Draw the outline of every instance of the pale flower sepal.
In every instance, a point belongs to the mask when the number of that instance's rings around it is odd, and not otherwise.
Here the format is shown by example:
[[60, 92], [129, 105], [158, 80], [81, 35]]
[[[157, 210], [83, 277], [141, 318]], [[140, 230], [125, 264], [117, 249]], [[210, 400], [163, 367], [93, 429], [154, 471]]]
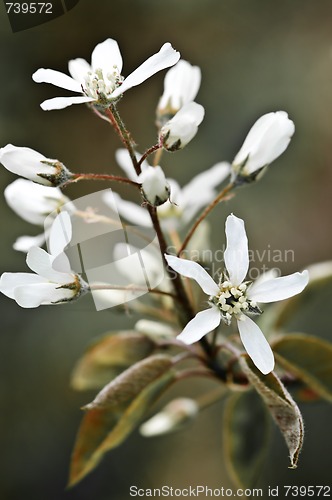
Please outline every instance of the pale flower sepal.
[[198, 131], [198, 127], [203, 120], [205, 112], [203, 106], [194, 102], [186, 104], [176, 113], [174, 117], [163, 125], [159, 133], [159, 141], [163, 148], [172, 152], [183, 148], [194, 138]]

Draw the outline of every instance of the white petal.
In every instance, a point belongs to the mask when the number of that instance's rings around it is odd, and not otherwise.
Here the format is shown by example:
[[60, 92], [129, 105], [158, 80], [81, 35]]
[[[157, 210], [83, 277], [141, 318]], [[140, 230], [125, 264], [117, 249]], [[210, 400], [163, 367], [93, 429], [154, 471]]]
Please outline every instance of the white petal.
[[165, 257], [170, 267], [183, 276], [194, 279], [199, 285], [206, 294], [210, 295], [215, 295], [219, 292], [219, 288], [212, 278], [201, 265], [193, 261], [188, 260], [179, 258], [174, 256], [165, 254]]
[[73, 298], [73, 291], [68, 289], [58, 288], [59, 285], [51, 283], [43, 283], [39, 284], [34, 284], [16, 287], [14, 291], [14, 298], [20, 307], [29, 308], [34, 308], [42, 305], [46, 305]]
[[229, 276], [230, 280], [233, 285], [238, 285], [242, 283], [245, 278], [248, 271], [249, 264], [248, 243], [243, 219], [238, 218], [232, 214], [233, 215], [228, 216], [226, 222], [226, 230], [227, 246], [224, 255], [224, 260]]
[[308, 271], [304, 271], [301, 273], [298, 272], [284, 277], [275, 278], [264, 282], [254, 287], [249, 287], [247, 294], [248, 298], [256, 302], [267, 303], [286, 299], [302, 292], [308, 283], [309, 279]]
[[17, 239], [13, 245], [13, 247], [16, 251], [20, 251], [26, 253], [33, 247], [38, 246], [36, 247], [41, 247], [45, 242], [46, 238], [44, 233], [43, 233], [36, 236], [22, 236], [18, 238]]
[[85, 59], [81, 58], [75, 58], [77, 59], [70, 60], [68, 64], [69, 73], [70, 73], [73, 79], [80, 83], [80, 85], [84, 84], [85, 82], [85, 78], [86, 78], [89, 71], [91, 71], [91, 67], [87, 61]]
[[92, 53], [91, 61], [91, 65], [93, 70], [102, 69], [104, 76], [108, 76], [106, 75], [114, 72], [114, 66], [116, 66], [120, 74], [122, 70], [122, 58], [117, 42], [113, 39], [108, 39], [103, 42], [98, 44], [95, 48]]
[[157, 109], [161, 110], [169, 106], [175, 111], [179, 110], [183, 105], [194, 100], [199, 90], [201, 79], [201, 71], [199, 67], [193, 66], [188, 62], [184, 60], [180, 60], [176, 65], [167, 72], [164, 81], [164, 91], [163, 95], [160, 99]]
[[262, 284], [273, 279], [278, 277], [278, 273], [277, 269], [271, 269], [263, 273], [251, 284], [249, 293], [253, 293], [256, 288]]
[[269, 164], [284, 152], [288, 145], [295, 130], [294, 123], [288, 117], [287, 113], [283, 111], [278, 111], [265, 114], [257, 120], [249, 132], [239, 152], [236, 156], [233, 162], [234, 165], [239, 165], [247, 160], [244, 170], [244, 173], [248, 175]]
[[122, 148], [117, 150], [115, 154], [116, 160], [121, 169], [124, 171], [128, 178], [136, 182], [139, 182], [139, 177], [136, 173], [131, 160], [128, 150], [124, 148]]
[[10, 298], [14, 299], [14, 291], [16, 287], [24, 285], [40, 283], [45, 283], [45, 279], [35, 274], [29, 273], [3, 273], [0, 280], [0, 292]]
[[268, 374], [274, 369], [274, 355], [264, 335], [256, 323], [243, 314], [241, 318], [237, 321], [241, 340], [245, 349], [255, 365], [264, 374]]
[[44, 161], [57, 161], [48, 159], [40, 153], [32, 149], [25, 147], [17, 147], [10, 144], [0, 149], [0, 161], [6, 169], [16, 174], [36, 182], [47, 185], [51, 184], [48, 180], [41, 177], [37, 174], [54, 174], [56, 169], [52, 166], [42, 163]]
[[81, 92], [81, 84], [75, 80], [71, 77], [61, 72], [50, 69], [39, 68], [32, 76], [32, 79], [37, 83], [48, 83], [64, 89], [76, 92]]
[[35, 272], [39, 275], [46, 279], [51, 281], [57, 284], [66, 284], [70, 283], [74, 281], [74, 276], [68, 273], [59, 272], [53, 269], [52, 265], [53, 261], [52, 257], [44, 250], [38, 247], [34, 247], [30, 249], [27, 255], [27, 264], [31, 270]]
[[62, 194], [61, 190], [55, 187], [44, 186], [25, 179], [17, 179], [6, 187], [4, 192], [5, 198], [9, 206], [21, 217], [25, 220], [33, 224], [39, 225], [43, 225], [46, 216], [53, 211], [60, 205], [70, 200]]
[[204, 107], [194, 102], [186, 104], [177, 112], [173, 118], [164, 124], [159, 133], [160, 140], [165, 148], [169, 150], [179, 149], [185, 147], [195, 136], [198, 130], [198, 126], [203, 120], [205, 111]]
[[140, 84], [159, 71], [174, 65], [179, 60], [180, 56], [179, 52], [175, 51], [172, 47], [170, 43], [165, 43], [161, 48], [159, 52], [150, 57], [125, 79], [121, 86], [116, 89], [112, 94], [112, 97], [116, 97], [122, 94], [129, 89]]
[[67, 212], [61, 212], [55, 219], [51, 227], [49, 239], [49, 251], [52, 256], [56, 256], [62, 253], [65, 248], [70, 242], [72, 238], [72, 226], [70, 217]]
[[213, 330], [220, 324], [221, 318], [220, 311], [214, 306], [209, 309], [200, 312], [189, 322], [181, 333], [177, 337], [178, 340], [180, 340], [186, 344], [191, 344], [198, 341], [205, 335]]
[[[182, 201], [183, 205], [181, 205], [184, 210], [184, 216], [187, 221], [191, 219], [199, 210], [210, 202], [215, 197], [217, 193], [215, 189], [216, 186], [224, 181], [230, 173], [231, 167], [229, 163], [225, 162], [220, 162], [209, 169], [195, 176], [182, 190]], [[190, 214], [187, 213], [189, 208]]]
[[164, 173], [160, 166], [154, 167], [150, 166], [142, 172], [139, 176], [139, 180], [142, 184], [142, 190], [146, 199], [150, 204], [155, 205], [159, 205], [163, 203], [168, 200], [170, 192], [170, 188], [168, 184]]
[[78, 104], [90, 102], [95, 101], [95, 99], [90, 97], [84, 96], [75, 96], [73, 97], [58, 97], [46, 100], [42, 102], [40, 106], [44, 111], [48, 111], [58, 109], [63, 109], [70, 106], [74, 104]]
[[132, 202], [124, 200], [115, 192], [109, 193], [105, 192], [102, 196], [103, 201], [107, 204], [114, 210], [114, 201], [115, 203], [115, 207], [121, 217], [125, 218], [128, 221], [136, 225], [147, 227], [151, 227], [152, 223], [149, 214], [146, 209]]

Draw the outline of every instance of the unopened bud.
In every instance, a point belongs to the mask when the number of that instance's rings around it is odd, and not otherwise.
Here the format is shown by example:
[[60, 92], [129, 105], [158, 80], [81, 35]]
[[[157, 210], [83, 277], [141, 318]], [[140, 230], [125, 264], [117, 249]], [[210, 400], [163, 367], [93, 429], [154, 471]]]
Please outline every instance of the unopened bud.
[[23, 147], [17, 147], [10, 144], [0, 149], [0, 161], [7, 170], [34, 182], [48, 186], [60, 186], [67, 182], [71, 178], [72, 174], [62, 163], [57, 160], [49, 159], [38, 152], [29, 148]]
[[236, 156], [232, 164], [233, 178], [233, 182], [239, 184], [251, 182], [255, 180], [263, 173], [263, 169], [271, 163], [285, 151], [295, 130], [294, 123], [288, 118], [288, 114], [282, 111], [268, 113], [258, 119], [250, 130], [240, 150]]
[[144, 198], [150, 205], [157, 206], [161, 205], [166, 202], [169, 198], [170, 192], [170, 187], [166, 179], [163, 171], [160, 166], [153, 167], [149, 166], [140, 174], [139, 179], [142, 185], [142, 193]]
[[205, 112], [203, 106], [200, 105], [194, 102], [190, 102], [182, 107], [175, 115], [172, 119], [167, 122], [160, 130], [159, 137], [160, 144], [168, 151], [175, 151], [184, 147], [193, 139], [197, 132], [199, 124], [202, 122]]

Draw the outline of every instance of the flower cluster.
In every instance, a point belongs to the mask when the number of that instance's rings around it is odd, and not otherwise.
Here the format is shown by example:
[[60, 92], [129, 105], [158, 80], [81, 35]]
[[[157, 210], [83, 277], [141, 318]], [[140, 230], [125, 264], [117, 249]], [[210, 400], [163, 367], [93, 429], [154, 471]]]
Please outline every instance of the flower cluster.
[[[58, 159], [51, 159], [32, 149], [8, 144], [0, 149], [0, 162], [10, 172], [20, 176], [5, 189], [5, 199], [15, 213], [31, 224], [44, 227], [44, 233], [36, 236], [21, 236], [14, 244], [14, 249], [27, 253], [26, 262], [32, 273], [4, 273], [0, 280], [0, 291], [23, 308], [69, 303], [90, 292], [109, 307], [117, 306], [135, 310], [141, 317], [132, 330], [121, 332], [96, 344], [76, 369], [73, 385], [80, 388], [105, 387], [86, 408], [87, 412], [97, 412], [98, 418], [84, 419], [74, 454], [72, 482], [76, 482], [96, 465], [103, 453], [112, 447], [112, 432], [116, 428], [116, 444], [125, 438], [118, 429], [131, 429], [144, 413], [145, 407], [174, 381], [197, 374], [212, 377], [229, 389], [238, 384], [242, 389], [254, 385], [271, 408], [286, 401], [287, 411], [294, 407], [290, 396], [274, 372], [275, 360], [269, 329], [260, 326], [261, 305], [291, 298], [304, 290], [310, 280], [308, 270], [278, 278], [273, 269], [263, 274], [254, 282], [248, 281], [249, 253], [244, 221], [232, 214], [225, 217], [227, 246], [224, 255], [225, 268], [215, 281], [201, 263], [183, 257], [188, 248], [199, 250], [208, 245], [208, 214], [237, 193], [239, 186], [256, 182], [266, 170], [287, 148], [296, 128], [285, 111], [270, 112], [260, 117], [251, 128], [233, 162], [220, 161], [195, 176], [183, 187], [162, 170], [162, 156], [185, 147], [196, 135], [205, 115], [204, 106], [195, 102], [201, 83], [201, 69], [180, 58], [180, 54], [167, 42], [126, 78], [122, 74], [122, 57], [116, 40], [107, 39], [93, 49], [90, 63], [80, 57], [69, 61], [68, 69], [70, 76], [51, 69], [39, 69], [32, 75], [36, 83], [48, 83], [80, 95], [48, 99], [41, 104], [42, 110], [53, 110], [84, 103], [112, 126], [124, 148], [116, 150], [116, 161], [123, 174], [107, 173], [73, 173]], [[124, 93], [163, 69], [168, 69], [164, 81], [164, 90], [156, 107], [156, 140], [151, 146], [140, 154], [135, 148], [135, 144], [118, 111], [118, 104]], [[77, 271], [69, 259], [67, 249], [79, 242], [72, 237], [78, 220], [87, 228], [103, 224], [123, 231], [123, 240], [112, 247], [111, 264]], [[95, 179], [132, 186], [140, 197], [140, 205], [128, 200], [113, 190], [104, 190], [101, 195], [105, 210], [110, 209], [112, 217], [88, 205], [82, 209], [80, 200], [71, 201], [62, 191], [69, 183]], [[202, 405], [188, 398], [178, 398], [141, 427], [142, 435], [150, 436], [177, 429], [196, 416]], [[113, 429], [102, 430], [97, 449], [88, 439], [91, 422], [97, 420], [102, 425], [115, 425]], [[179, 371], [177, 365], [189, 357], [195, 359], [200, 369]], [[207, 308], [200, 310], [200, 291], [183, 277], [194, 280], [206, 295]], [[262, 375], [269, 375], [270, 384], [265, 390], [261, 390]], [[117, 425], [120, 418], [129, 418], [122, 427]], [[151, 300], [143, 301], [140, 296], [150, 293]], [[136, 239], [145, 241], [144, 248], [139, 247]], [[278, 388], [272, 398], [271, 386]], [[46, 241], [48, 252], [42, 248]]]

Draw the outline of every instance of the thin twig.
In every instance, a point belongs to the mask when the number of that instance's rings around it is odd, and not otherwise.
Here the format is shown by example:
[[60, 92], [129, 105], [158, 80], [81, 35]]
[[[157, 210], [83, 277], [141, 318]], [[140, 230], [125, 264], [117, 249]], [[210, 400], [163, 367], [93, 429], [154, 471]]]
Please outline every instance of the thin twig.
[[72, 176], [70, 180], [66, 182], [66, 186], [67, 185], [73, 182], [77, 182], [83, 180], [109, 181], [117, 182], [122, 183], [129, 184], [137, 188], [140, 188], [140, 184], [125, 177], [106, 174], [86, 173], [75, 173], [77, 174], [72, 174]]
[[232, 189], [233, 189], [234, 185], [233, 183], [229, 183], [215, 198], [204, 210], [200, 216], [197, 219], [187, 234], [179, 251], [177, 255], [180, 257], [183, 252], [186, 248], [190, 240], [194, 234], [196, 230], [199, 225], [207, 216], [218, 204], [219, 202], [223, 201]]

